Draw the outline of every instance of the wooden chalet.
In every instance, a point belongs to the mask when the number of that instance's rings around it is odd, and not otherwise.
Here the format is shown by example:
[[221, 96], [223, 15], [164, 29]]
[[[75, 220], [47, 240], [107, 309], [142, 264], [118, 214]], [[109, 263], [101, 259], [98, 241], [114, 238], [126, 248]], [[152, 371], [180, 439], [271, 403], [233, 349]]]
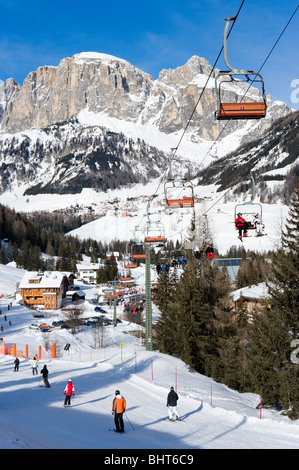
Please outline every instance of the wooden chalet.
[[69, 289], [69, 286], [73, 284], [75, 277], [73, 273], [65, 273], [56, 271], [46, 272], [28, 271], [30, 272], [26, 272], [19, 286], [24, 305], [32, 309], [45, 310], [53, 310], [61, 308], [66, 297], [66, 293]]

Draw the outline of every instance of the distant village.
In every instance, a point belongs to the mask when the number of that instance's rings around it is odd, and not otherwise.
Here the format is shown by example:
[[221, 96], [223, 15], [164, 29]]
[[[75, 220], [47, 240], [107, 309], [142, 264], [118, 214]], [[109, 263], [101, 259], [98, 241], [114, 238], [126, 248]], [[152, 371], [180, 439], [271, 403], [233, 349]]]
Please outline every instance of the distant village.
[[[53, 210], [53, 213], [70, 214], [82, 215], [87, 213], [92, 214], [99, 218], [110, 214], [114, 216], [116, 212], [118, 216], [123, 217], [133, 217], [135, 212], [138, 212], [137, 204], [140, 203], [140, 197], [131, 197], [123, 200], [116, 198], [110, 201], [102, 201], [98, 203], [92, 203], [87, 206], [76, 204], [69, 207]], [[141, 198], [145, 198], [148, 196], [141, 196]]]

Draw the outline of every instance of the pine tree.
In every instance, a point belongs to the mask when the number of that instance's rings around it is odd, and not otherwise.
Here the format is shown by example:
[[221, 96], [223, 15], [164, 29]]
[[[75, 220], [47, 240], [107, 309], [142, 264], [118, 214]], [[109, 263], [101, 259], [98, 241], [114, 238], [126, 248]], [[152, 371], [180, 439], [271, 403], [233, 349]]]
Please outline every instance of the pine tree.
[[293, 339], [299, 331], [299, 240], [299, 190], [297, 190], [291, 202], [285, 229], [282, 233], [282, 247], [275, 255], [273, 261], [273, 274], [269, 286], [269, 290], [272, 300], [272, 305], [278, 310], [283, 310], [285, 318], [291, 328]]
[[153, 302], [157, 305], [161, 314], [158, 320], [155, 330], [155, 342], [159, 350], [164, 353], [179, 356], [178, 340], [179, 342], [178, 333], [178, 314], [175, 301], [174, 300], [175, 289], [178, 281], [176, 273], [169, 274], [169, 271], [160, 273], [157, 286], [157, 292], [153, 298]]
[[213, 267], [207, 260], [199, 262], [193, 257], [188, 257], [187, 264], [178, 281], [170, 289], [169, 277], [162, 278], [158, 285], [158, 299], [157, 304], [162, 314], [157, 325], [157, 344], [162, 351], [179, 357], [193, 369], [199, 372], [211, 375], [218, 356], [215, 325], [216, 319], [223, 307], [222, 299], [227, 296], [228, 288], [224, 273]]

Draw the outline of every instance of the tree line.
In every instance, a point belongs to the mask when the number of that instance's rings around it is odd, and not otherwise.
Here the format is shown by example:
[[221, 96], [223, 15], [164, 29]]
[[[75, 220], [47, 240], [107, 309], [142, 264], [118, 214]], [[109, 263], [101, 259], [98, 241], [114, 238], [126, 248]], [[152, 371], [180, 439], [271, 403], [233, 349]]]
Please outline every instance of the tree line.
[[[29, 270], [52, 270], [76, 272], [76, 264], [82, 260], [83, 255], [89, 256], [91, 262], [98, 262], [99, 257], [105, 260], [107, 251], [119, 251], [124, 253], [126, 250], [124, 242], [116, 241], [106, 244], [89, 239], [81, 240], [66, 233], [91, 220], [89, 216], [79, 216], [41, 212], [29, 215], [21, 213], [0, 204], [0, 264], [6, 264], [12, 261], [16, 262], [17, 267]], [[48, 254], [43, 258], [42, 253]]]

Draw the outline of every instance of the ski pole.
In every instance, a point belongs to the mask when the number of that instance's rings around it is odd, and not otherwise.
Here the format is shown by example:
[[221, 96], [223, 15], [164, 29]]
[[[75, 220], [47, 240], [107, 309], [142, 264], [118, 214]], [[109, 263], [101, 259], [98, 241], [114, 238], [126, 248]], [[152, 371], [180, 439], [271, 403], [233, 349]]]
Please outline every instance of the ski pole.
[[134, 430], [134, 428], [127, 415], [125, 411], [125, 415], [133, 430]]

